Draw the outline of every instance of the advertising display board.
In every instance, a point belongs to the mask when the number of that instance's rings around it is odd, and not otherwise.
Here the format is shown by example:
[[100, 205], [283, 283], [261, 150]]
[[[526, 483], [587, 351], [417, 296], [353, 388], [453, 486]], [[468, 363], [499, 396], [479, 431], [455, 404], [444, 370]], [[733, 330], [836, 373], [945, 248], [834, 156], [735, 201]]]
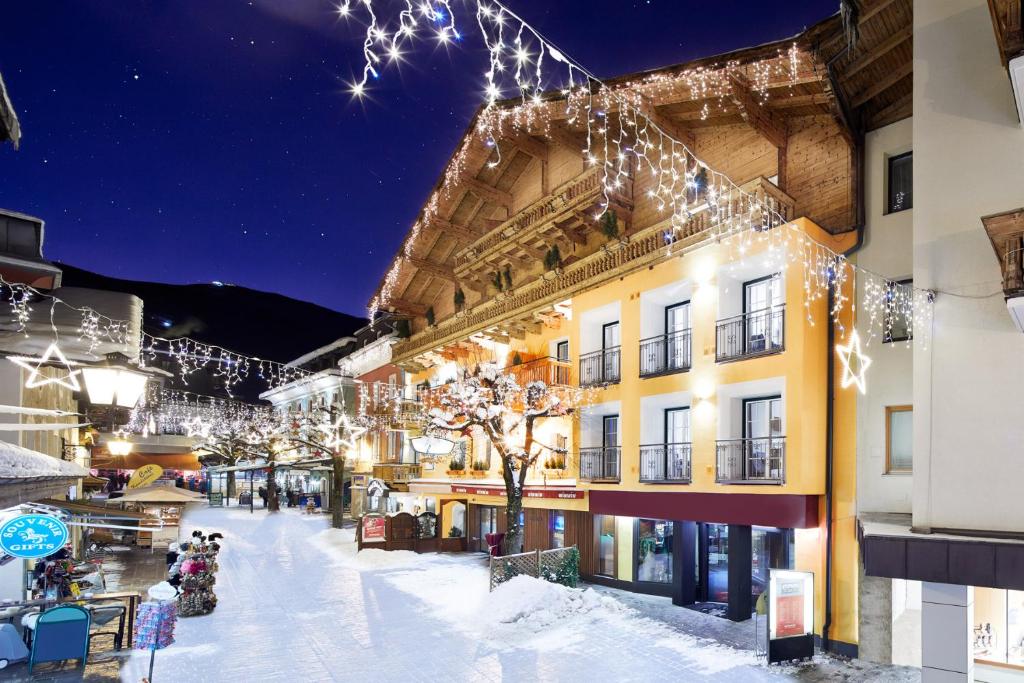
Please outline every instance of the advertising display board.
[[781, 569], [769, 569], [768, 610], [768, 663], [772, 663], [814, 657], [814, 574], [809, 572]]
[[69, 539], [68, 527], [59, 519], [49, 515], [26, 514], [15, 517], [3, 523], [0, 529], [0, 550], [16, 558], [33, 559], [46, 557], [62, 549]]
[[367, 515], [362, 518], [362, 543], [383, 543], [386, 539], [386, 519], [382, 516], [375, 516]]

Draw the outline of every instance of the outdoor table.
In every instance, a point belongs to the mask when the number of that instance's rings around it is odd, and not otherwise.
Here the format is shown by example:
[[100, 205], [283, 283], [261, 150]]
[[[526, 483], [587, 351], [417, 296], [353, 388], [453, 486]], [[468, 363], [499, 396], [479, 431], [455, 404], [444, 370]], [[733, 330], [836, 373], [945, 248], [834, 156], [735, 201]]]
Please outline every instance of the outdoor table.
[[[45, 599], [39, 599], [20, 601], [8, 601], [0, 602], [0, 608], [7, 608], [14, 607], [23, 608], [40, 607], [42, 611], [48, 608], [62, 604], [93, 603], [110, 600], [127, 601], [127, 643], [130, 645], [134, 638], [134, 627], [136, 608], [142, 597], [141, 593], [125, 591], [94, 594], [87, 597], [84, 594], [78, 597], [68, 597], [57, 600]], [[125, 639], [121, 638], [121, 647], [125, 645]]]

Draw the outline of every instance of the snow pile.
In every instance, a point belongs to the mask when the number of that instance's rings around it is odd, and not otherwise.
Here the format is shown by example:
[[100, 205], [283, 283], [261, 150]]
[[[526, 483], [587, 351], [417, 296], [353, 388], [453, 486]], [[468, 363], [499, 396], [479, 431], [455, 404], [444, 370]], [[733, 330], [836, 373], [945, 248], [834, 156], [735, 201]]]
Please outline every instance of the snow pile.
[[88, 470], [76, 464], [22, 447], [16, 444], [0, 441], [0, 479], [25, 479], [66, 477], [70, 478], [88, 476]]
[[497, 587], [483, 603], [480, 617], [481, 621], [506, 624], [520, 624], [532, 630], [600, 608], [615, 612], [625, 609], [620, 603], [611, 598], [599, 595], [593, 588], [575, 589], [521, 574]]

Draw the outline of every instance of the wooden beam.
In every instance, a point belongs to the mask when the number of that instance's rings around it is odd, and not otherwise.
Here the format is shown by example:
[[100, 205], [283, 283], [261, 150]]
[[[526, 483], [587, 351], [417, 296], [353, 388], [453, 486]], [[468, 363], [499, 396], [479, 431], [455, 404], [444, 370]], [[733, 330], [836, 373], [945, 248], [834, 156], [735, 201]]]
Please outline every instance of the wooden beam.
[[[892, 103], [876, 112], [870, 116], [868, 123], [868, 128], [875, 128], [895, 121], [910, 115], [913, 110], [908, 107], [912, 107], [913, 92], [908, 92]], [[902, 116], [900, 116], [902, 109], [906, 109]]]
[[894, 0], [879, 0], [879, 2], [866, 11], [862, 10], [859, 18], [858, 25], [863, 25], [872, 18], [893, 4]]
[[852, 61], [841, 70], [844, 78], [851, 77], [881, 57], [887, 54], [906, 41], [912, 38], [913, 32], [913, 26], [907, 26], [897, 31], [874, 47], [869, 49]]
[[736, 72], [730, 72], [729, 76], [731, 81], [730, 98], [733, 104], [738, 108], [740, 115], [745, 122], [777, 148], [785, 147], [787, 143], [787, 131], [785, 121], [780, 119], [758, 100], [745, 76]]
[[455, 283], [457, 279], [451, 266], [434, 262], [429, 260], [415, 257], [404, 257], [409, 264], [426, 273], [432, 276], [448, 280]]
[[520, 249], [527, 254], [530, 258], [541, 260], [545, 257], [546, 253], [544, 250], [520, 242], [516, 243], [516, 247]]
[[487, 285], [478, 278], [474, 277], [465, 277], [459, 281], [459, 287], [463, 286], [484, 296], [487, 294]]
[[549, 147], [544, 141], [525, 133], [518, 133], [507, 138], [508, 144], [525, 153], [533, 157], [542, 161], [546, 161], [548, 157]]
[[870, 99], [883, 92], [894, 85], [908, 75], [912, 74], [913, 65], [912, 61], [908, 61], [899, 67], [880, 80], [874, 81], [866, 88], [855, 96], [851, 98], [851, 107], [858, 108]]
[[826, 93], [817, 93], [809, 95], [779, 96], [772, 97], [767, 101], [767, 106], [774, 110], [810, 106], [828, 105], [832, 102], [830, 96]]
[[543, 135], [554, 142], [581, 156], [586, 148], [586, 135], [573, 130], [560, 123], [550, 123], [549, 127]]
[[397, 311], [409, 314], [415, 316], [420, 316], [424, 315], [428, 307], [424, 304], [419, 303], [400, 298], [395, 298], [388, 301], [388, 306]]
[[649, 98], [641, 95], [640, 104], [636, 109], [642, 114], [665, 134], [693, 149], [695, 145], [695, 138], [693, 132], [680, 124], [670, 119], [661, 113]]
[[553, 224], [564, 236], [576, 244], [585, 245], [587, 241], [586, 237], [578, 230], [566, 222], [555, 221]]
[[470, 192], [479, 198], [508, 209], [510, 209], [512, 202], [512, 198], [510, 193], [499, 190], [476, 178], [468, 178], [463, 180], [464, 184]]
[[466, 244], [471, 244], [481, 237], [480, 233], [467, 226], [455, 224], [446, 219], [435, 217], [424, 227], [443, 233], [460, 241]]

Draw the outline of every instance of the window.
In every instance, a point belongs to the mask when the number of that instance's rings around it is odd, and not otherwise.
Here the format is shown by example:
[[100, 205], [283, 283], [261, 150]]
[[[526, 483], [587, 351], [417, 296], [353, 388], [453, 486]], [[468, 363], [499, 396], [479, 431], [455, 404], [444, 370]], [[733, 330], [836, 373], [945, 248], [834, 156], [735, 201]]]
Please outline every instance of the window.
[[466, 465], [466, 459], [467, 445], [465, 440], [459, 440], [456, 444], [451, 453], [449, 468], [450, 470], [457, 471], [464, 470]]
[[893, 213], [912, 208], [912, 151], [902, 154], [888, 157], [887, 213]]
[[638, 531], [637, 540], [637, 571], [636, 576], [638, 581], [661, 583], [671, 583], [672, 578], [673, 526], [673, 521], [646, 519], [637, 519], [637, 526]]
[[1008, 664], [1015, 668], [1024, 666], [1024, 591], [1006, 590], [981, 587], [976, 587], [974, 591], [975, 600], [972, 639], [974, 659], [978, 662]]
[[597, 539], [597, 562], [596, 573], [603, 576], [616, 577], [616, 517], [608, 515], [594, 515]]
[[569, 344], [568, 340], [558, 341], [556, 345], [556, 360], [563, 362], [567, 362], [570, 360], [569, 355]]
[[783, 319], [781, 307], [783, 303], [783, 284], [780, 274], [776, 274], [744, 283], [743, 311], [745, 315], [745, 353], [752, 354], [781, 349], [783, 337]]
[[886, 406], [886, 473], [912, 473], [912, 405], [903, 405], [903, 406]]
[[895, 281], [887, 287], [886, 302], [883, 311], [883, 343], [907, 341], [912, 340], [912, 330], [911, 325], [913, 305], [913, 299], [912, 278]]
[[551, 528], [550, 533], [551, 537], [550, 546], [553, 549], [565, 547], [564, 543], [565, 531], [565, 512], [557, 510], [552, 510], [550, 517]]

